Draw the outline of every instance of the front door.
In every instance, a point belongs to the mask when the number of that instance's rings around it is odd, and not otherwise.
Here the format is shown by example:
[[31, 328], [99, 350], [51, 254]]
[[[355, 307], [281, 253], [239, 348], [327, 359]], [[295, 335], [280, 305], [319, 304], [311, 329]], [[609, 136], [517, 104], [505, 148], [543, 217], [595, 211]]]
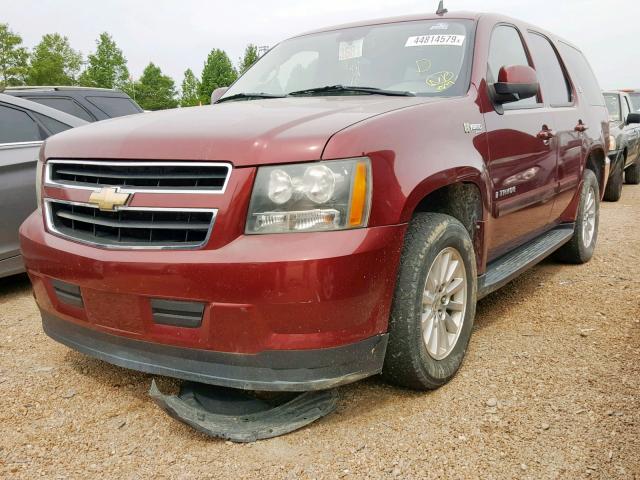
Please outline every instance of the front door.
[[622, 107], [622, 112], [623, 130], [628, 139], [627, 165], [628, 164], [635, 162], [640, 155], [640, 124], [627, 122], [628, 115], [633, 111], [626, 95], [622, 95], [620, 96]]
[[[491, 111], [485, 113], [489, 155], [488, 168], [493, 190], [491, 227], [488, 242], [489, 261], [539, 234], [548, 226], [555, 190], [557, 151], [552, 110], [541, 103], [540, 98], [534, 97], [503, 105], [503, 112]], [[517, 65], [528, 65], [533, 66], [526, 52], [520, 32], [513, 25], [497, 25], [493, 31], [490, 46], [487, 77], [487, 83], [494, 83], [502, 66]]]

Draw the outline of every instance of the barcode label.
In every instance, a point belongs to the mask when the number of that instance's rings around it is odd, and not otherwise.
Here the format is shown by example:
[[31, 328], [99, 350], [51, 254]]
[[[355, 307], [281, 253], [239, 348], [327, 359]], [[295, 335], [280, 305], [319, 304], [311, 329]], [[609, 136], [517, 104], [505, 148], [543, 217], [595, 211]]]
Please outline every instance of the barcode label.
[[413, 36], [408, 38], [404, 47], [421, 46], [437, 46], [441, 45], [448, 46], [462, 46], [465, 39], [465, 35], [424, 35], [420, 36]]

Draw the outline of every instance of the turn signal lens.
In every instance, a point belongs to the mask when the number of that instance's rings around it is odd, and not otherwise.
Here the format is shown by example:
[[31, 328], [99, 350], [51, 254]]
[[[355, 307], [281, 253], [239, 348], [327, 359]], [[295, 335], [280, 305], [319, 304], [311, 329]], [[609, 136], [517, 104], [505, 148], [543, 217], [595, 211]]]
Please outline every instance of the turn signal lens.
[[356, 165], [351, 194], [349, 218], [349, 226], [353, 227], [362, 225], [366, 207], [367, 207], [367, 196], [368, 170], [366, 162], [358, 162]]

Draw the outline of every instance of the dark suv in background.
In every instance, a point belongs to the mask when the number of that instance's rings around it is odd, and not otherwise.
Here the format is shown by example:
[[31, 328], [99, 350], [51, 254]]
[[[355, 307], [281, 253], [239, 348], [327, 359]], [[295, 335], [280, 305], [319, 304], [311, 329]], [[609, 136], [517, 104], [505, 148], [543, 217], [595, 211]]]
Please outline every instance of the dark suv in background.
[[7, 87], [3, 93], [27, 99], [56, 109], [90, 122], [139, 113], [143, 112], [142, 108], [124, 92], [117, 90], [85, 87], [67, 86], [21, 86], [19, 87]]
[[625, 179], [628, 184], [640, 184], [640, 97], [633, 98], [627, 91], [606, 91], [604, 96], [609, 114], [610, 129], [609, 148], [609, 156], [611, 163], [609, 180], [603, 198], [608, 201], [619, 201]]
[[0, 204], [3, 208], [0, 219], [0, 277], [22, 272], [24, 268], [18, 246], [18, 226], [36, 207], [36, 197], [34, 193], [35, 169], [38, 152], [43, 141], [50, 136], [70, 128], [101, 120], [144, 112], [130, 97], [121, 91], [98, 88], [57, 86], [19, 87], [8, 87], [0, 93]]

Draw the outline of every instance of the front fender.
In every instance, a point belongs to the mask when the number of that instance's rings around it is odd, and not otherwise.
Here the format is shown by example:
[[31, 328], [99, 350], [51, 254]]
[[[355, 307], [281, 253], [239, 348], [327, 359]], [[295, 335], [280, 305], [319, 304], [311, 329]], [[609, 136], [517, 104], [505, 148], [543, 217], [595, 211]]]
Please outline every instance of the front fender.
[[[373, 174], [373, 190], [370, 226], [388, 225], [408, 222], [416, 207], [425, 196], [441, 187], [459, 182], [471, 182], [478, 186], [483, 198], [484, 210], [483, 217], [487, 216], [488, 206], [491, 196], [487, 194], [490, 185], [486, 168], [487, 151], [483, 117], [478, 106], [476, 91], [473, 87], [466, 97], [448, 98], [390, 111], [355, 124], [333, 135], [326, 145], [322, 155], [322, 159], [335, 159], [367, 155], [371, 158]], [[478, 125], [478, 129], [471, 131], [465, 127], [465, 123]]]

